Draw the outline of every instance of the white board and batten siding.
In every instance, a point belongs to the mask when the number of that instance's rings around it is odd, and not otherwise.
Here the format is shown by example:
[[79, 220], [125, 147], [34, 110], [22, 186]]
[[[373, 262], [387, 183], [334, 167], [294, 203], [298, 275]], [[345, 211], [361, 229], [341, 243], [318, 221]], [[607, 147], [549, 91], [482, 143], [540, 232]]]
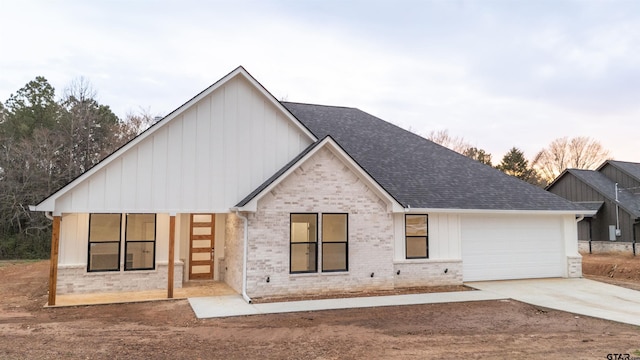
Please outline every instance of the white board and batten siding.
[[567, 243], [572, 239], [565, 239], [576, 234], [566, 231], [567, 226], [575, 225], [575, 221], [571, 225], [572, 217], [550, 216], [502, 215], [465, 215], [461, 217], [462, 256], [463, 262], [463, 281], [500, 280], [530, 278], [561, 277], [566, 276], [566, 255], [568, 250]]
[[143, 140], [116, 158], [56, 200], [56, 213], [119, 212], [226, 212], [308, 146], [312, 140], [262, 93], [244, 77], [236, 76], [166, 123], [162, 124]]

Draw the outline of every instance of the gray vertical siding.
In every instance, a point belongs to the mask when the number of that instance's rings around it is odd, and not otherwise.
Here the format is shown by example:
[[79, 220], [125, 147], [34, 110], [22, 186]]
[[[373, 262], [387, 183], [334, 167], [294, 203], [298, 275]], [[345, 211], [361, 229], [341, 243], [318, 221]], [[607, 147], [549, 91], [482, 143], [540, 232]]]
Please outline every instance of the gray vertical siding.
[[[548, 191], [572, 201], [603, 201], [604, 203], [601, 209], [592, 220], [592, 240], [597, 241], [609, 241], [609, 225], [616, 225], [616, 210], [615, 203], [602, 195], [587, 184], [577, 178], [572, 174], [567, 172], [550, 187]], [[631, 215], [619, 207], [619, 212], [620, 228], [622, 232], [622, 236], [618, 237], [616, 241], [633, 241], [633, 232], [632, 227], [634, 220]], [[584, 219], [578, 227], [579, 240], [588, 240], [588, 222]], [[614, 168], [612, 169], [606, 169], [612, 173], [620, 171]]]
[[614, 166], [610, 164], [605, 164], [599, 171], [610, 179], [618, 183], [620, 188], [635, 188], [640, 187], [640, 182]]

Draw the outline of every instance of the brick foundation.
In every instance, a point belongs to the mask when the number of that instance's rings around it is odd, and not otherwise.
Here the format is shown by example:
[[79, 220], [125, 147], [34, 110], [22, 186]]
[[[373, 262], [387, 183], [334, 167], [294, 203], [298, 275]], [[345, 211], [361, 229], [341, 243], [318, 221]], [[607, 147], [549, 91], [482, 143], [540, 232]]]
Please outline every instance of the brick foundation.
[[417, 261], [407, 260], [409, 261], [397, 262], [394, 265], [394, 286], [399, 288], [402, 287], [442, 286], [447, 285], [458, 285], [462, 284], [462, 260], [437, 260]]
[[567, 275], [568, 278], [578, 278], [582, 277], [582, 256], [568, 256], [567, 259], [567, 264], [568, 268]]
[[[168, 269], [166, 262], [165, 264], [160, 263], [156, 265], [156, 270], [126, 271], [98, 272], [87, 272], [86, 265], [60, 265], [58, 268], [57, 294], [85, 293], [135, 291], [159, 289], [167, 289]], [[174, 288], [182, 288], [183, 262], [176, 262], [174, 273]]]
[[[633, 251], [633, 242], [609, 241], [592, 241], [591, 243], [592, 253], [596, 254], [603, 253], [614, 253], [618, 252], [623, 253], [627, 253], [631, 254]], [[583, 240], [578, 241], [579, 252], [587, 254], [589, 253], [589, 241]], [[640, 254], [640, 243], [636, 243], [636, 254]]]

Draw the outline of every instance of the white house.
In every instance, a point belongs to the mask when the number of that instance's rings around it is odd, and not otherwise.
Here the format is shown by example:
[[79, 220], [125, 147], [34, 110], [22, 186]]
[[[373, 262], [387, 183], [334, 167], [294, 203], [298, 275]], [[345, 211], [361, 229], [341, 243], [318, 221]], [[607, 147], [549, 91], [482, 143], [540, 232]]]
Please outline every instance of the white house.
[[171, 298], [174, 288], [194, 279], [213, 279], [227, 283], [245, 298], [307, 294], [463, 283], [467, 281], [546, 277], [581, 277], [581, 260], [577, 246], [576, 218], [590, 212], [560, 197], [520, 181], [359, 110], [351, 108], [279, 102], [241, 66], [199, 94], [82, 175], [31, 208], [53, 218], [52, 253], [49, 304], [54, 305], [56, 294], [166, 288]]

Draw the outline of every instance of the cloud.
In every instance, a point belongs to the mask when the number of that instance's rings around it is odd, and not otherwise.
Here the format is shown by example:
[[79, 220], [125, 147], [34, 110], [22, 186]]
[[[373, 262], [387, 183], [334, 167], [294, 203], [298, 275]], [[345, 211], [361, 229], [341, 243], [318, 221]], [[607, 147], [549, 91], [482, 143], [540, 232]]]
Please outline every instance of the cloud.
[[498, 155], [513, 146], [521, 147], [529, 156], [556, 137], [585, 135], [595, 137], [623, 159], [640, 161], [633, 149], [632, 129], [639, 115], [640, 77], [640, 5], [628, 2], [576, 2], [572, 1], [496, 2], [449, 1], [445, 2], [328, 1], [152, 2], [120, 1], [72, 3], [9, 2], [0, 15], [0, 39], [4, 49], [0, 64], [3, 74], [0, 91], [2, 101], [37, 75], [44, 75], [60, 92], [74, 77], [85, 76], [95, 85], [101, 102], [110, 105], [119, 117], [142, 108], [161, 114], [168, 113], [236, 67], [243, 64], [277, 99], [356, 107], [404, 127], [425, 134], [432, 130], [444, 129]]

